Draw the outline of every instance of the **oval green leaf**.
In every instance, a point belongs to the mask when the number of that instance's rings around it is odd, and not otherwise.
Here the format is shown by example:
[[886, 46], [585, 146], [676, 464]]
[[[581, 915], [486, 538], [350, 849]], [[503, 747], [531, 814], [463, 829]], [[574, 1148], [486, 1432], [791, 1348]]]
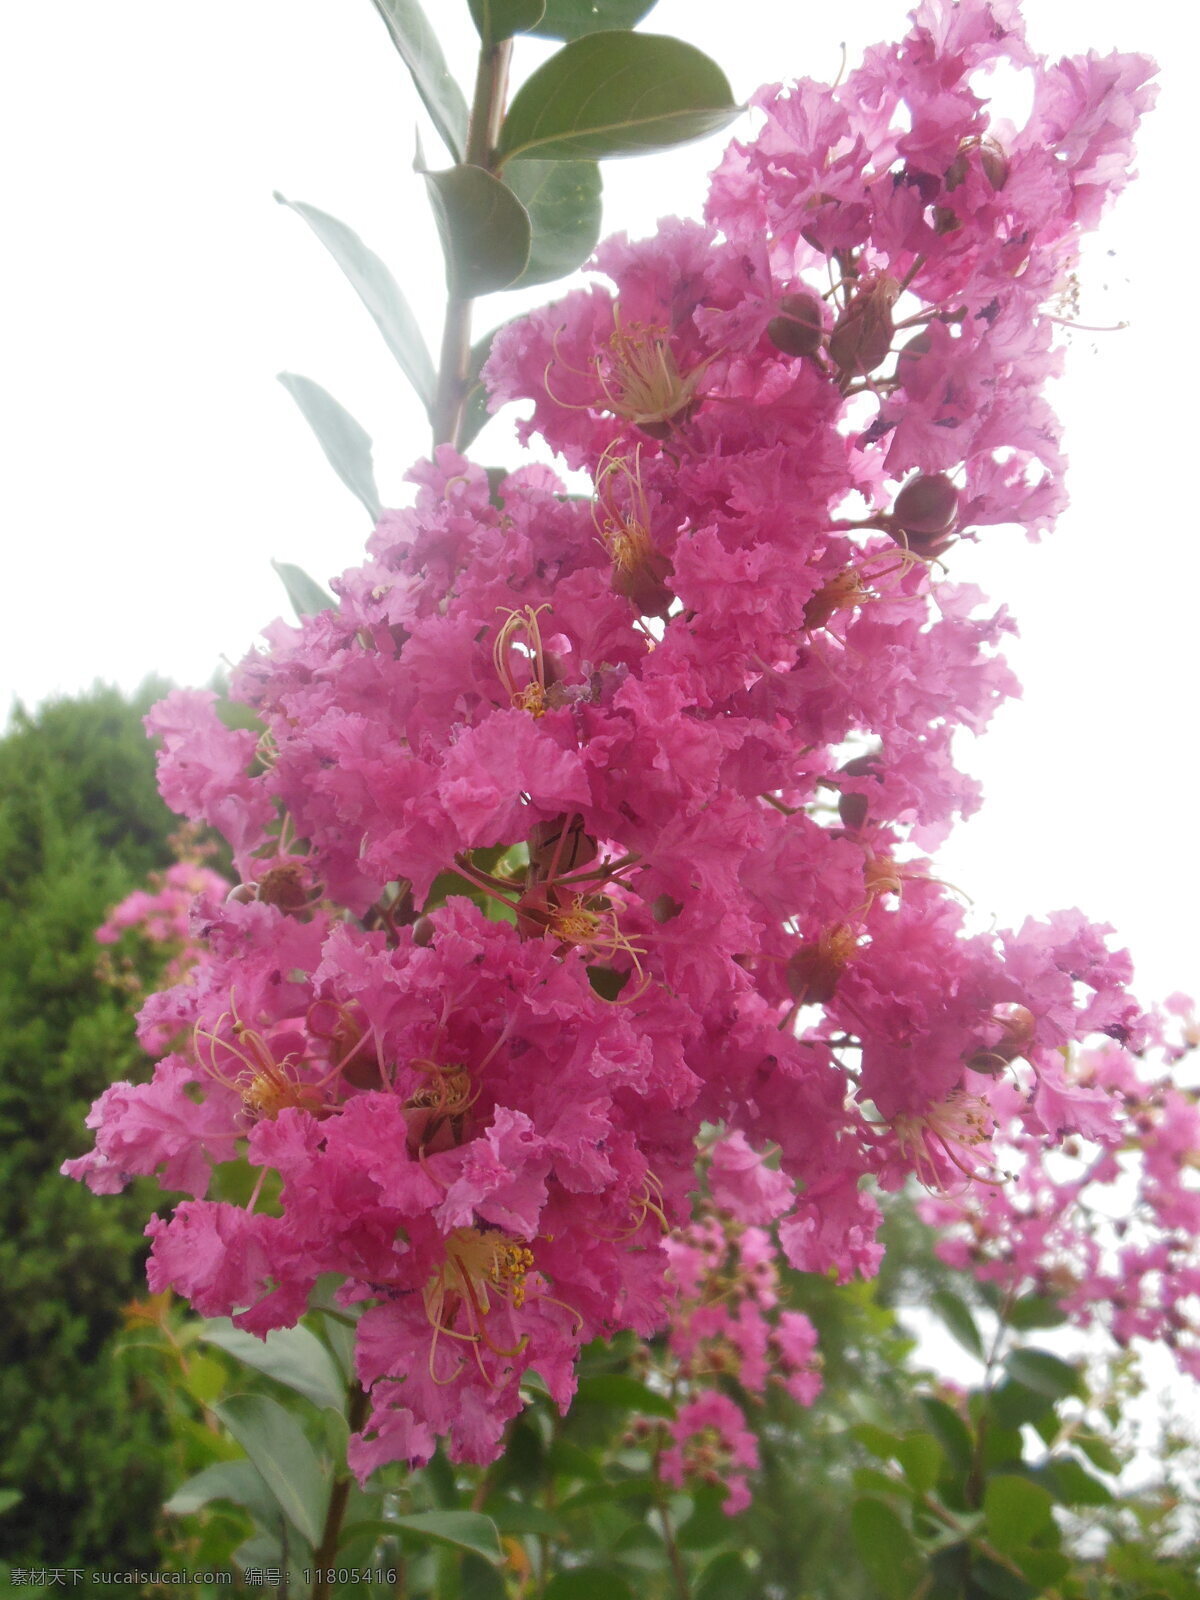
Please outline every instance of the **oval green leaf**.
[[389, 1525], [406, 1531], [413, 1536], [471, 1551], [494, 1563], [505, 1558], [495, 1524], [489, 1517], [477, 1512], [454, 1510], [438, 1510], [393, 1518]]
[[657, 0], [547, 0], [541, 22], [528, 31], [541, 35], [569, 41], [599, 31], [633, 28], [653, 7]]
[[295, 612], [299, 619], [336, 608], [337, 602], [301, 568], [293, 564], [272, 561], [272, 565], [282, 582]]
[[642, 1381], [621, 1373], [603, 1373], [581, 1378], [578, 1387], [575, 1404], [597, 1404], [621, 1412], [632, 1412], [672, 1419], [676, 1416], [676, 1406], [668, 1397], [652, 1389]]
[[467, 1553], [462, 1557], [460, 1575], [460, 1600], [506, 1600], [510, 1592], [507, 1587], [503, 1576], [494, 1565], [471, 1553]]
[[243, 1449], [265, 1482], [286, 1519], [314, 1547], [320, 1540], [328, 1496], [328, 1485], [321, 1464], [298, 1423], [283, 1406], [265, 1396], [235, 1394], [212, 1409]]
[[706, 1568], [700, 1578], [695, 1590], [696, 1600], [754, 1600], [756, 1589], [754, 1578], [745, 1565], [740, 1555], [735, 1552], [728, 1551], [717, 1556]]
[[455, 160], [461, 161], [465, 153], [467, 135], [468, 111], [464, 96], [449, 72], [436, 35], [416, 0], [373, 0], [387, 27], [390, 35], [438, 132]]
[[293, 398], [313, 432], [327, 460], [341, 481], [360, 501], [374, 522], [378, 522], [381, 508], [374, 477], [371, 438], [351, 414], [320, 385], [303, 375], [283, 372], [277, 378]]
[[484, 169], [473, 165], [461, 165], [442, 171], [424, 173], [443, 246], [448, 289], [455, 297], [471, 299], [512, 285], [522, 275], [530, 256], [531, 228], [529, 216], [510, 188]]
[[[340, 1412], [345, 1408], [345, 1389], [329, 1351], [312, 1332], [301, 1326], [270, 1331], [264, 1340], [235, 1327], [224, 1318], [206, 1322], [199, 1333], [202, 1339], [217, 1346], [236, 1359], [309, 1399], [319, 1408], [330, 1407]], [[274, 563], [282, 577], [285, 570], [298, 575], [315, 590], [313, 601], [324, 592], [298, 568], [284, 568]], [[328, 596], [325, 600], [325, 609], [333, 604]]]
[[969, 1307], [964, 1299], [952, 1291], [944, 1289], [933, 1292], [931, 1299], [932, 1308], [948, 1330], [962, 1347], [979, 1360], [986, 1360], [981, 1337]]
[[1075, 1367], [1048, 1351], [1018, 1348], [1010, 1352], [1005, 1361], [1005, 1365], [1011, 1377], [1026, 1388], [1055, 1401], [1071, 1396], [1087, 1399], [1087, 1389], [1079, 1372]]
[[563, 1538], [565, 1534], [564, 1525], [561, 1519], [540, 1507], [509, 1499], [490, 1500], [487, 1512], [501, 1534], [517, 1535], [526, 1534], [541, 1534], [551, 1538]]
[[1024, 1477], [1013, 1475], [997, 1475], [989, 1478], [984, 1493], [984, 1509], [988, 1538], [997, 1549], [1006, 1554], [1026, 1547], [1052, 1524], [1052, 1497], [1048, 1490]]
[[591, 254], [600, 236], [602, 182], [599, 165], [593, 161], [556, 161], [522, 160], [507, 167], [504, 180], [527, 212], [531, 227], [531, 243], [526, 267], [510, 287], [525, 288], [551, 282], [576, 270]]
[[1054, 1457], [1045, 1464], [1040, 1477], [1057, 1501], [1067, 1506], [1099, 1506], [1112, 1504], [1115, 1497], [1109, 1488], [1085, 1469], [1077, 1459], [1069, 1456]]
[[269, 1524], [279, 1515], [279, 1507], [258, 1470], [248, 1459], [237, 1459], [208, 1466], [181, 1485], [162, 1508], [172, 1515], [190, 1515], [214, 1500], [226, 1500], [244, 1508], [260, 1522]]
[[345, 223], [307, 204], [295, 202], [276, 192], [275, 199], [301, 215], [338, 263], [375, 322], [389, 348], [427, 410], [431, 412], [437, 381], [432, 361], [415, 318], [388, 267]]
[[959, 1413], [941, 1399], [930, 1396], [920, 1397], [919, 1402], [930, 1431], [935, 1436], [946, 1455], [952, 1468], [959, 1473], [966, 1473], [972, 1465], [974, 1448], [971, 1432]]
[[895, 1455], [906, 1478], [918, 1494], [928, 1493], [937, 1482], [944, 1460], [944, 1454], [940, 1445], [931, 1433], [911, 1432], [900, 1440], [896, 1447]]
[[867, 1496], [854, 1502], [851, 1514], [851, 1534], [858, 1553], [873, 1582], [888, 1600], [910, 1600], [922, 1574], [922, 1564], [911, 1534], [895, 1510], [881, 1500]]
[[972, 1561], [970, 1574], [973, 1594], [988, 1595], [993, 1600], [1038, 1600], [1039, 1590], [1029, 1584], [1015, 1571], [985, 1556], [976, 1554]]
[[516, 34], [532, 31], [542, 19], [546, 9], [545, 0], [468, 0], [470, 12], [485, 49]]
[[722, 70], [694, 46], [667, 36], [605, 31], [575, 39], [538, 68], [516, 94], [501, 130], [498, 154], [502, 162], [521, 157], [557, 160], [600, 159], [634, 155], [690, 141], [723, 127], [740, 113]]
[[1057, 1301], [1049, 1297], [1029, 1294], [1020, 1298], [1009, 1308], [1006, 1319], [1011, 1327], [1019, 1331], [1060, 1326], [1068, 1320]]

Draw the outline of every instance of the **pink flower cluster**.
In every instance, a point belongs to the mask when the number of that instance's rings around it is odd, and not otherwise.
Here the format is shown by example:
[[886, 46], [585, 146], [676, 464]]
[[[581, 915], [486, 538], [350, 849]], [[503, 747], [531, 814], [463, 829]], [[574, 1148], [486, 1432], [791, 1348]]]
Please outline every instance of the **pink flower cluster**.
[[1200, 1380], [1200, 1090], [1181, 1084], [1179, 1064], [1200, 1042], [1200, 1034], [1185, 997], [1175, 996], [1152, 1025], [1152, 1047], [1140, 1060], [1108, 1043], [1080, 1053], [1073, 1075], [1083, 1091], [1101, 1096], [1100, 1115], [1089, 1118], [1081, 1135], [1048, 1152], [1021, 1099], [1009, 1089], [993, 1098], [1011, 1176], [1005, 1184], [923, 1202], [923, 1215], [943, 1233], [937, 1251], [945, 1260], [999, 1286], [1009, 1298], [1033, 1291], [1052, 1298], [1078, 1326], [1103, 1325], [1122, 1348], [1136, 1338], [1166, 1344], [1183, 1370]]
[[[97, 1148], [66, 1169], [104, 1192], [143, 1172], [193, 1196], [151, 1231], [150, 1281], [259, 1333], [296, 1321], [319, 1274], [341, 1274], [343, 1303], [362, 1304], [357, 1361], [374, 1409], [351, 1454], [360, 1475], [391, 1459], [425, 1460], [442, 1434], [460, 1460], [494, 1456], [530, 1365], [565, 1407], [581, 1342], [625, 1327], [649, 1334], [667, 1314], [670, 1229], [689, 1221], [699, 1129], [725, 1127], [725, 1190], [758, 1186], [792, 1265], [844, 1277], [876, 1266], [878, 1210], [862, 1179], [960, 1184], [986, 1174], [992, 1096], [1009, 1068], [1039, 1135], [1051, 1142], [1092, 1119], [1099, 1094], [1064, 1077], [1062, 1047], [1099, 1030], [1124, 1041], [1137, 1026], [1124, 960], [1075, 912], [1004, 935], [966, 934], [962, 910], [923, 856], [978, 799], [950, 759], [956, 729], [979, 730], [1014, 684], [996, 649], [1011, 624], [975, 590], [940, 581], [940, 556], [990, 522], [1047, 528], [1062, 499], [1057, 428], [1039, 389], [1059, 361], [1046, 302], [1067, 288], [1079, 232], [1122, 185], [1150, 64], [1134, 56], [1039, 62], [1007, 0], [929, 1], [900, 46], [877, 50], [835, 90], [807, 83], [761, 95], [762, 133], [731, 151], [714, 179], [707, 226], [668, 220], [650, 241], [611, 240], [595, 258], [608, 280], [502, 332], [486, 372], [496, 401], [531, 400], [534, 431], [591, 478], [591, 496], [572, 496], [540, 465], [495, 480], [445, 447], [414, 471], [416, 507], [382, 516], [363, 566], [338, 580], [338, 608], [271, 633], [233, 681], [263, 731], [226, 728], [206, 692], [175, 692], [150, 715], [168, 803], [225, 834], [243, 882], [226, 905], [201, 909], [202, 964], [143, 1008], [143, 1038], [189, 1032], [145, 1087], [114, 1086], [90, 1113]], [[1035, 110], [1021, 132], [988, 121], [984, 74], [1005, 59], [1032, 73]], [[243, 1149], [262, 1178], [247, 1207], [206, 1199], [212, 1167]]]
[[731, 1516], [751, 1503], [747, 1474], [759, 1466], [758, 1443], [739, 1404], [718, 1386], [723, 1378], [733, 1379], [748, 1397], [762, 1399], [771, 1380], [778, 1383], [802, 1405], [811, 1405], [822, 1387], [816, 1330], [807, 1315], [779, 1306], [778, 1244], [768, 1225], [792, 1206], [791, 1184], [779, 1172], [768, 1169], [739, 1132], [717, 1141], [709, 1153], [706, 1173], [713, 1206], [666, 1240], [669, 1282], [674, 1292], [666, 1341], [671, 1390], [688, 1395], [670, 1426], [671, 1443], [659, 1456], [659, 1471], [666, 1482], [680, 1488], [690, 1476], [728, 1486], [723, 1510]]
[[[164, 871], [151, 874], [148, 888], [133, 891], [111, 911], [94, 936], [104, 948], [97, 966], [100, 976], [139, 1003], [146, 995], [146, 968], [136, 954], [149, 948], [153, 951], [151, 968], [159, 982], [173, 985], [181, 982], [202, 953], [191, 932], [197, 908], [206, 902], [214, 906], [221, 904], [232, 886], [219, 874], [201, 863], [202, 849], [186, 827], [172, 841], [181, 858]], [[160, 1027], [142, 1031], [142, 1044], [152, 1055], [161, 1055], [174, 1043], [174, 1032]]]

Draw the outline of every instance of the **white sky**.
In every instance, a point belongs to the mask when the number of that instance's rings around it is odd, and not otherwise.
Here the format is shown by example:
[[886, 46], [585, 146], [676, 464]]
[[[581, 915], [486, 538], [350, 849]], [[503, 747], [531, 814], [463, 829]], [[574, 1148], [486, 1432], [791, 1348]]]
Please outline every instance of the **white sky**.
[[[294, 561], [323, 578], [358, 560], [367, 528], [362, 510], [335, 479], [274, 373], [289, 368], [322, 382], [372, 433], [383, 500], [400, 501], [404, 469], [427, 447], [425, 422], [369, 319], [305, 224], [270, 199], [273, 188], [338, 215], [388, 260], [437, 347], [441, 286], [436, 240], [411, 163], [417, 103], [369, 0], [117, 0], [110, 5], [9, 0], [0, 23], [0, 136], [9, 157], [4, 295], [3, 504], [8, 612], [0, 646], [0, 690], [29, 704], [104, 679], [132, 687], [152, 669], [186, 683], [206, 682], [222, 653], [238, 659], [261, 626], [286, 608], [269, 558]], [[956, 552], [951, 570], [1011, 604], [1025, 635], [1010, 651], [1027, 691], [963, 757], [985, 781], [989, 802], [943, 855], [945, 874], [1003, 922], [1070, 904], [1116, 924], [1135, 954], [1146, 996], [1200, 987], [1197, 853], [1187, 833], [1197, 769], [1192, 699], [1198, 556], [1185, 459], [1195, 448], [1182, 399], [1197, 358], [1195, 296], [1184, 236], [1194, 189], [1195, 9], [1089, 0], [1026, 0], [1031, 42], [1049, 54], [1116, 47], [1153, 53], [1163, 63], [1161, 104], [1142, 134], [1139, 183], [1125, 195], [1084, 265], [1084, 321], [1132, 323], [1126, 333], [1076, 334], [1058, 404], [1066, 420], [1073, 506], [1051, 543], [1031, 548], [1010, 531], [990, 532], [979, 552]], [[766, 79], [836, 75], [843, 35], [851, 53], [904, 27], [903, 0], [825, 7], [774, 0], [661, 0], [642, 28], [686, 37], [721, 61], [740, 97]], [[648, 232], [661, 209], [696, 215], [723, 136], [683, 152], [606, 166], [606, 228]], [[471, 34], [463, 0], [425, 0], [462, 82], [470, 82]], [[513, 313], [517, 298], [500, 295], [479, 307], [478, 331]], [[478, 458], [512, 459], [502, 422], [481, 438]], [[517, 63], [536, 64], [551, 46], [521, 41]]]

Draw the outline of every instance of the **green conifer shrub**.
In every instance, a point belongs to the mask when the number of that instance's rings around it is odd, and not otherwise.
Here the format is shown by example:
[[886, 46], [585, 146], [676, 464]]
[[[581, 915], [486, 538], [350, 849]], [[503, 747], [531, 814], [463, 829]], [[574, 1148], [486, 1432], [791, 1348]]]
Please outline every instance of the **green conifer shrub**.
[[148, 683], [132, 702], [100, 686], [81, 698], [60, 700], [32, 714], [18, 709], [0, 748], [0, 1483], [22, 1497], [0, 1520], [0, 1550], [27, 1565], [128, 1567], [154, 1565], [167, 1440], [159, 1404], [130, 1361], [113, 1357], [121, 1307], [143, 1288], [145, 1192], [102, 1200], [59, 1176], [60, 1163], [86, 1148], [85, 1116], [92, 1100], [113, 1080], [138, 1077], [146, 1068], [126, 998], [98, 977], [95, 930], [113, 904], [169, 859], [167, 840], [175, 822], [156, 794], [153, 757], [140, 717], [165, 686]]

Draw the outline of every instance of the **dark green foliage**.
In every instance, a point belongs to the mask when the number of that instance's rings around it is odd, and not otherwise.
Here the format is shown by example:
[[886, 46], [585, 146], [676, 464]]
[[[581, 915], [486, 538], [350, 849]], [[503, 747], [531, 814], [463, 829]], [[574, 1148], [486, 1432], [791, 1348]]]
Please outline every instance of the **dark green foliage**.
[[0, 1519], [0, 1549], [29, 1565], [153, 1565], [165, 1432], [158, 1407], [130, 1364], [114, 1361], [110, 1347], [122, 1305], [144, 1290], [144, 1224], [158, 1197], [153, 1185], [125, 1196], [99, 1198], [59, 1175], [59, 1164], [89, 1147], [83, 1123], [90, 1103], [111, 1081], [146, 1073], [126, 1001], [97, 977], [96, 928], [112, 905], [170, 858], [166, 838], [176, 823], [155, 792], [153, 756], [140, 717], [166, 687], [148, 684], [132, 705], [112, 689], [53, 704], [33, 715], [18, 711], [0, 749], [0, 1480], [21, 1493], [21, 1501]]

